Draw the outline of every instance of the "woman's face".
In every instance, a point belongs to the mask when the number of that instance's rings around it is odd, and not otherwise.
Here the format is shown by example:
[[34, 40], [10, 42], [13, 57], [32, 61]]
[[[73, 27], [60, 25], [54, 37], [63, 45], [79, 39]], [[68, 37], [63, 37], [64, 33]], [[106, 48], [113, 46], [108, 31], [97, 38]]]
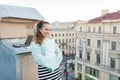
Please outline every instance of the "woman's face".
[[44, 37], [45, 38], [49, 37], [50, 35], [51, 29], [49, 24], [44, 24], [43, 28], [41, 29], [40, 30], [40, 31]]

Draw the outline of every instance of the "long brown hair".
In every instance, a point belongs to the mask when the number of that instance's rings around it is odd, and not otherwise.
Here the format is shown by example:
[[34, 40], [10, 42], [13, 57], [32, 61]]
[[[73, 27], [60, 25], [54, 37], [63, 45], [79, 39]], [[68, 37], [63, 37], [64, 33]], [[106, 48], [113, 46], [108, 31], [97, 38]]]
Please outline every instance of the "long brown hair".
[[40, 28], [41, 30], [44, 26], [44, 24], [48, 24], [50, 23], [42, 20], [40, 21], [38, 21], [36, 30], [35, 37], [35, 42], [41, 45], [44, 37], [40, 31]]

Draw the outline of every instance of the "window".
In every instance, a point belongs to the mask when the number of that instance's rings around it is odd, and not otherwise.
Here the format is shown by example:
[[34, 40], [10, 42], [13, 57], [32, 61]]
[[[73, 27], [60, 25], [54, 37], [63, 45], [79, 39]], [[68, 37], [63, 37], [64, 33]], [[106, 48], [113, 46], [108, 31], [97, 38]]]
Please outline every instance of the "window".
[[110, 75], [110, 80], [120, 80], [120, 78], [116, 76], [112, 75]]
[[90, 29], [89, 25], [88, 28], [88, 32], [91, 32]]
[[100, 54], [96, 54], [96, 63], [99, 64], [100, 64]]
[[65, 45], [65, 48], [68, 49], [68, 45]]
[[51, 37], [53, 37], [53, 34], [51, 34]]
[[64, 36], [64, 34], [61, 35]]
[[66, 35], [67, 36], [68, 36], [67, 32]]
[[74, 43], [74, 37], [72, 40], [72, 43]]
[[90, 51], [88, 51], [87, 54], [87, 61], [90, 61]]
[[111, 47], [112, 50], [116, 50], [116, 42], [112, 42]]
[[69, 33], [69, 36], [71, 36], [71, 33]]
[[61, 36], [61, 34], [58, 35]]
[[79, 45], [82, 45], [82, 40], [83, 39], [79, 38]]
[[101, 46], [101, 40], [97, 40], [97, 48], [100, 48]]
[[61, 43], [61, 40], [59, 38], [59, 43]]
[[82, 45], [82, 39], [80, 37], [79, 41], [79, 45]]
[[78, 64], [78, 68], [77, 66], [78, 70], [82, 70], [82, 65], [80, 64]]
[[86, 68], [85, 72], [89, 74], [90, 74], [90, 68], [86, 66]]
[[117, 33], [117, 27], [115, 25], [113, 28], [113, 34]]
[[68, 39], [66, 39], [66, 43], [68, 43]]
[[71, 35], [74, 36], [74, 33]]
[[64, 43], [64, 39], [62, 39], [62, 43]]
[[69, 43], [71, 43], [71, 39], [69, 39]]
[[94, 69], [90, 68], [90, 73], [92, 76], [92, 72], [93, 70]]
[[90, 39], [87, 39], [87, 46], [90, 46]]
[[99, 70], [91, 68], [86, 66], [85, 71], [86, 73], [98, 78], [99, 78]]
[[82, 27], [80, 27], [80, 32], [82, 32]]
[[99, 78], [99, 70], [95, 70], [95, 77]]
[[60, 44], [59, 47], [60, 48], [61, 48]]
[[55, 38], [57, 35], [58, 34], [55, 34]]
[[111, 68], [115, 68], [115, 58], [112, 58], [111, 56], [110, 67]]
[[93, 27], [93, 31], [95, 34], [95, 27]]
[[56, 44], [57, 42], [57, 40], [55, 39]]
[[82, 58], [82, 50], [79, 50], [79, 58]]
[[101, 27], [99, 27], [98, 30], [99, 33], [101, 33]]
[[71, 45], [69, 45], [70, 50], [71, 49]]
[[94, 68], [93, 70], [93, 74], [95, 77], [96, 74], [96, 70]]

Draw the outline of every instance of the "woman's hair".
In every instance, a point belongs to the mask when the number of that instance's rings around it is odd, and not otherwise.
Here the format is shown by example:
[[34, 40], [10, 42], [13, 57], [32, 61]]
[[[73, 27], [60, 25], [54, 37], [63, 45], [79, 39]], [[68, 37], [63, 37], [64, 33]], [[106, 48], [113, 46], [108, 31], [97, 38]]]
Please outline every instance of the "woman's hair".
[[44, 26], [44, 24], [48, 24], [50, 23], [42, 20], [40, 21], [38, 21], [36, 28], [35, 38], [35, 42], [41, 45], [44, 37], [40, 31], [40, 28], [41, 30]]

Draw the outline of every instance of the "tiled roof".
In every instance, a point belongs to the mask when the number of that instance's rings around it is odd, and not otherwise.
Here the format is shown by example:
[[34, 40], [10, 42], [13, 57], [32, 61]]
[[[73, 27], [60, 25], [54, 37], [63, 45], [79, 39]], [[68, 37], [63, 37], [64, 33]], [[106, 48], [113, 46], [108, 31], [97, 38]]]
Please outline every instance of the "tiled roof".
[[4, 5], [0, 5], [0, 17], [7, 17], [20, 18], [27, 19], [40, 20], [44, 20], [44, 18], [35, 8], [25, 7], [16, 6]]
[[102, 21], [102, 17], [99, 17], [89, 20], [88, 24], [89, 23], [100, 23]]
[[120, 11], [116, 11], [118, 12], [108, 13], [103, 16], [98, 17], [90, 20], [89, 21], [88, 23], [99, 23], [103, 21], [101, 20], [113, 20], [120, 19]]

